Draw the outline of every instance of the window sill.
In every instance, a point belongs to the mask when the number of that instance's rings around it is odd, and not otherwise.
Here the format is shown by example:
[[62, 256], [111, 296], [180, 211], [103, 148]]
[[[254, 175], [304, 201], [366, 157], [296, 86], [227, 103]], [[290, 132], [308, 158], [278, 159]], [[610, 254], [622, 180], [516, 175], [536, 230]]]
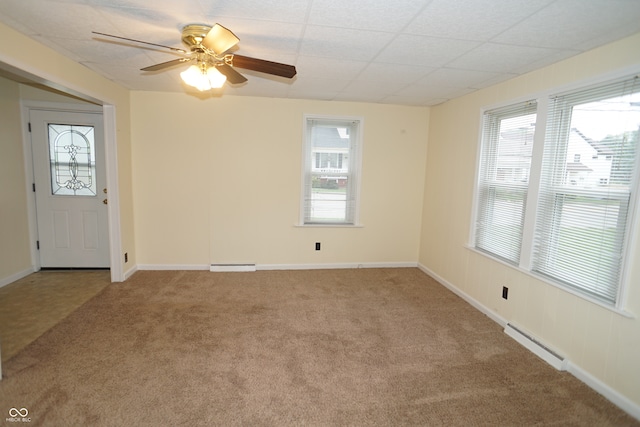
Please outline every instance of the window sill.
[[346, 224], [334, 223], [336, 224], [330, 223], [312, 223], [310, 224], [294, 224], [294, 227], [299, 228], [362, 228], [365, 226], [361, 224]]
[[634, 319], [637, 317], [632, 313], [626, 311], [621, 307], [609, 305], [595, 298], [592, 298], [579, 292], [555, 282], [545, 277], [536, 274], [519, 266], [512, 264], [479, 250], [468, 244], [464, 246], [469, 250], [499, 263], [503, 265], [514, 269], [528, 276], [552, 286], [563, 291], [615, 313], [629, 319]]

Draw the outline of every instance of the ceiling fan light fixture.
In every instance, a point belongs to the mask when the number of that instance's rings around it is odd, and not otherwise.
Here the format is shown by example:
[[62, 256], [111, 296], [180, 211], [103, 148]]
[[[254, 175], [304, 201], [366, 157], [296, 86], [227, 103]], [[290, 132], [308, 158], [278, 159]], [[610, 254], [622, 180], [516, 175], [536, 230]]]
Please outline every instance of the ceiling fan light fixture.
[[209, 67], [207, 71], [207, 76], [211, 86], [211, 88], [220, 88], [226, 83], [227, 77], [218, 71], [217, 67]]
[[204, 64], [190, 66], [188, 69], [180, 73], [182, 79], [186, 84], [196, 88], [201, 91], [205, 91], [214, 88], [221, 88], [226, 81], [226, 77], [217, 70], [215, 66], [211, 67]]

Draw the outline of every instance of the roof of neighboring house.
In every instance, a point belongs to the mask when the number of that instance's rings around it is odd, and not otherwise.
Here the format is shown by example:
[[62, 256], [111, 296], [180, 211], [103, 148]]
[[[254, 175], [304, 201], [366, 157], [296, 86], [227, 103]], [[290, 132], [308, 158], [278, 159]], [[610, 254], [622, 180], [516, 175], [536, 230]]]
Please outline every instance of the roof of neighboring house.
[[349, 138], [342, 138], [335, 127], [329, 127], [319, 126], [312, 129], [312, 145], [316, 148], [333, 148], [348, 149], [350, 142]]
[[572, 172], [589, 172], [593, 171], [592, 169], [581, 163], [577, 162], [568, 162], [567, 165], [567, 171]]
[[599, 155], [612, 155], [615, 153], [608, 144], [601, 141], [596, 141], [588, 137], [582, 133], [579, 129], [575, 128], [571, 128], [571, 131], [576, 133], [580, 137], [584, 140], [590, 145], [597, 151]]

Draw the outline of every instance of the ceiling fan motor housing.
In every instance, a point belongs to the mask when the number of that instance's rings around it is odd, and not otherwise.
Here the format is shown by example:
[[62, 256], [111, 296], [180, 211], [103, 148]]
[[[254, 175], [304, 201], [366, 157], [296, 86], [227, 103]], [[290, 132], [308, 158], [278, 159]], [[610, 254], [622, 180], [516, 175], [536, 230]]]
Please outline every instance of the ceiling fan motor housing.
[[212, 28], [211, 26], [202, 24], [190, 24], [183, 27], [182, 32], [182, 40], [192, 51], [197, 50], [202, 50], [201, 44], [203, 40]]

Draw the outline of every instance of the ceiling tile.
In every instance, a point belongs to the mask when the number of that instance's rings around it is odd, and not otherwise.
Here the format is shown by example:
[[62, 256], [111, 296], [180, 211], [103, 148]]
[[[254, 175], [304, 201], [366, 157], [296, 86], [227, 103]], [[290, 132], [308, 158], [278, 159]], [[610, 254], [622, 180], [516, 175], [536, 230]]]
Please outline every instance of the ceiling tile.
[[449, 68], [439, 68], [429, 74], [417, 82], [418, 84], [423, 85], [441, 86], [453, 88], [472, 88], [476, 87], [483, 82], [495, 77], [499, 74], [495, 72], [480, 71]]
[[472, 70], [504, 73], [509, 72], [540, 60], [548, 55], [554, 55], [559, 51], [552, 49], [506, 45], [491, 43], [486, 43], [447, 64], [448, 67], [455, 68]]
[[327, 100], [331, 100], [351, 81], [346, 79], [328, 79], [320, 78], [298, 77], [289, 90], [289, 96], [299, 99], [301, 98]]
[[[566, 49], [575, 47], [597, 35], [624, 24], [635, 23], [636, 32], [640, 30], [640, 22], [637, 18], [640, 14], [640, 1], [618, 0], [558, 0], [493, 39], [494, 42], [498, 42], [525, 46], [562, 48]], [[607, 13], [602, 12], [606, 7]]]
[[212, 21], [217, 21], [227, 17], [295, 23], [304, 23], [309, 9], [310, 0], [220, 0], [214, 1], [200, 0], [201, 7], [204, 11], [207, 18]]
[[434, 0], [406, 29], [407, 33], [422, 35], [468, 40], [486, 41], [517, 23], [531, 14], [536, 12], [554, 0]]
[[300, 50], [301, 55], [326, 57], [338, 59], [346, 59], [360, 61], [368, 61], [372, 59], [379, 53], [380, 49], [391, 41], [393, 35], [389, 33], [360, 30], [308, 25], [305, 31]]
[[299, 56], [296, 65], [298, 73], [298, 77], [313, 76], [318, 76], [324, 79], [353, 79], [357, 77], [367, 65], [367, 62], [357, 61], [353, 61], [346, 59], [340, 59], [306, 56]]
[[405, 85], [411, 83], [417, 80], [436, 69], [437, 68], [410, 65], [374, 62], [370, 64], [357, 76], [359, 80], [365, 80], [383, 82], [394, 80], [402, 81]]
[[[348, 0], [0, 0], [0, 22], [7, 25], [113, 81], [135, 90], [179, 91], [203, 99], [229, 95], [301, 98], [420, 105], [432, 105], [554, 63], [585, 51], [614, 41], [640, 31], [640, 0], [393, 0], [372, 0], [367, 2]], [[185, 24], [200, 23], [212, 25], [217, 22], [230, 29], [240, 38], [236, 53], [297, 66], [298, 75], [291, 80], [246, 70], [240, 70], [250, 80], [242, 85], [225, 85], [225, 89], [209, 95], [189, 90], [181, 82], [180, 73], [188, 64], [183, 64], [157, 72], [140, 72], [141, 68], [180, 57], [168, 48], [98, 36], [92, 30], [150, 43], [182, 48], [181, 31]]]
[[441, 39], [432, 37], [408, 35], [401, 35], [393, 40], [376, 59], [381, 62], [432, 67], [437, 67], [442, 66], [450, 62], [479, 45], [479, 42], [450, 39]]
[[428, 2], [414, 0], [374, 1], [361, 2], [338, 0], [314, 0], [308, 19], [309, 24], [343, 28], [361, 29], [377, 31], [396, 32], [402, 30]]
[[0, 11], [3, 15], [7, 15], [15, 21], [19, 22], [35, 34], [44, 36], [71, 39], [77, 39], [81, 35], [85, 37], [91, 34], [95, 22], [100, 22], [104, 18], [94, 7], [82, 4], [67, 4], [63, 7], [48, 7], [44, 8], [36, 1], [3, 0]]
[[410, 85], [410, 82], [395, 79], [389, 80], [385, 82], [376, 80], [372, 80], [356, 79], [344, 88], [342, 92], [354, 94], [363, 93], [368, 93], [376, 96], [377, 97], [384, 97], [395, 93], [405, 88]]

